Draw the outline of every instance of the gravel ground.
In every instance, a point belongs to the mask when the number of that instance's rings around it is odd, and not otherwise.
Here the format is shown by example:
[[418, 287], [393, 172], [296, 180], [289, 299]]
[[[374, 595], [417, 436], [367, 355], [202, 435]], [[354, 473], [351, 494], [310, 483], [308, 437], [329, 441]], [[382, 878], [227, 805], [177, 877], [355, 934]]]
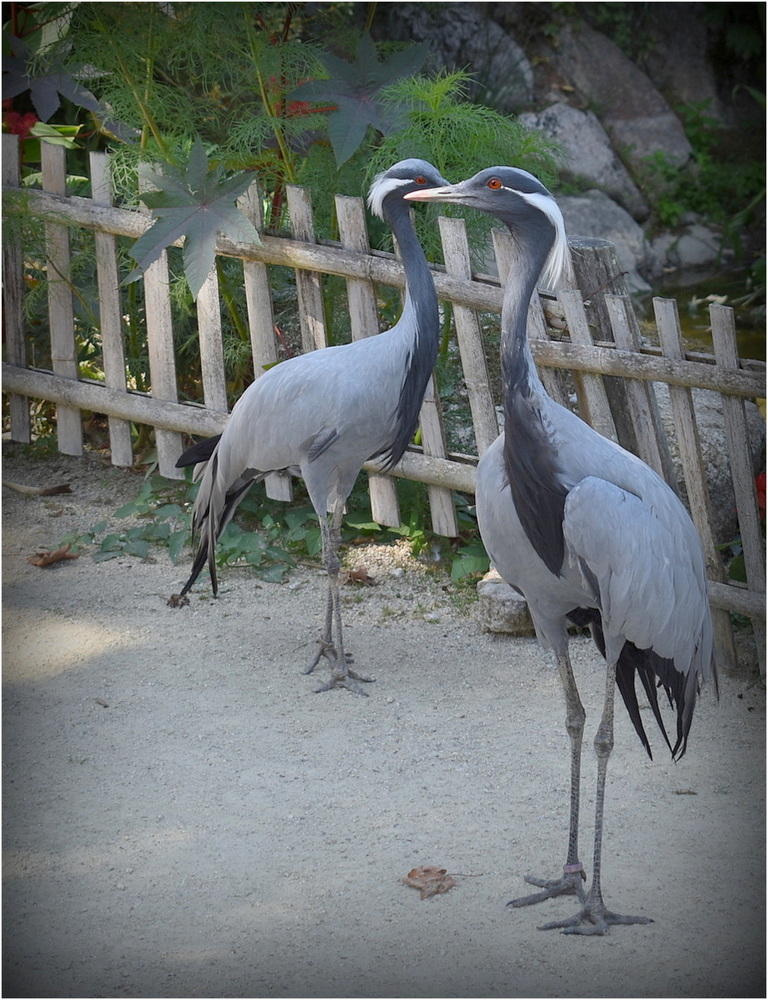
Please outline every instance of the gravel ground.
[[[164, 555], [95, 563], [87, 555], [40, 570], [26, 559], [74, 528], [85, 530], [137, 495], [141, 478], [93, 459], [35, 458], [7, 446], [2, 478], [39, 486], [68, 480], [73, 494], [32, 498], [4, 488], [4, 807], [4, 997], [764, 997], [765, 893], [765, 692], [748, 674], [722, 678], [720, 705], [708, 690], [701, 699], [686, 758], [673, 765], [645, 710], [656, 759], [648, 762], [621, 705], [608, 778], [604, 875], [606, 900], [615, 910], [651, 916], [653, 924], [614, 928], [602, 938], [568, 937], [536, 926], [574, 911], [573, 899], [551, 900], [531, 909], [505, 909], [527, 872], [552, 877], [564, 861], [567, 820], [568, 747], [555, 665], [532, 640], [485, 634], [467, 609], [402, 546], [370, 546], [353, 554], [377, 581], [374, 587], [344, 589], [348, 642], [359, 669], [376, 677], [367, 699], [342, 690], [316, 695], [317, 677], [301, 674], [320, 628], [324, 582], [317, 570], [301, 567], [283, 584], [261, 583], [240, 568], [222, 572], [222, 596], [215, 602], [205, 581], [196, 585], [189, 607], [171, 609], [166, 602], [186, 575]], [[602, 704], [603, 666], [588, 639], [575, 638], [571, 650], [592, 736]], [[435, 865], [455, 875], [457, 887], [423, 901], [401, 878], [418, 865]], [[585, 745], [582, 858], [590, 871], [595, 770], [591, 743]]]

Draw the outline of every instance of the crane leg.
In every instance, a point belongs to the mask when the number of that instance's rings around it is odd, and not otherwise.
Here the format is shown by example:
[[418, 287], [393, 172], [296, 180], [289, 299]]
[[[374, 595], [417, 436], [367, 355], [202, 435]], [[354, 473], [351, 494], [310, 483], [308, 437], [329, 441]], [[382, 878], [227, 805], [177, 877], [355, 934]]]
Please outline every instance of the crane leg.
[[344, 501], [338, 498], [334, 505], [330, 523], [324, 515], [320, 517], [324, 561], [328, 579], [328, 592], [323, 632], [318, 642], [318, 650], [304, 673], [311, 673], [322, 657], [326, 657], [331, 664], [332, 672], [330, 681], [315, 690], [319, 693], [337, 687], [343, 687], [358, 694], [367, 695], [356, 681], [369, 682], [373, 679], [362, 676], [350, 669], [351, 658], [344, 651], [339, 577], [340, 563], [339, 557]]
[[571, 783], [569, 828], [567, 857], [562, 876], [556, 879], [546, 880], [528, 875], [524, 879], [530, 884], [538, 887], [543, 891], [511, 900], [507, 905], [515, 907], [530, 905], [558, 895], [577, 894], [582, 903], [587, 899], [583, 884], [587, 876], [579, 859], [578, 843], [581, 755], [585, 713], [578, 691], [567, 651], [556, 657], [566, 703], [566, 728], [570, 739], [571, 755]]
[[565, 920], [549, 922], [538, 929], [561, 929], [566, 934], [595, 935], [607, 934], [610, 926], [618, 924], [641, 924], [653, 922], [649, 917], [620, 915], [608, 910], [603, 901], [601, 881], [601, 864], [605, 787], [608, 761], [613, 747], [614, 705], [616, 666], [615, 661], [608, 665], [603, 715], [594, 742], [598, 765], [597, 774], [595, 830], [592, 885], [582, 908], [575, 916]]

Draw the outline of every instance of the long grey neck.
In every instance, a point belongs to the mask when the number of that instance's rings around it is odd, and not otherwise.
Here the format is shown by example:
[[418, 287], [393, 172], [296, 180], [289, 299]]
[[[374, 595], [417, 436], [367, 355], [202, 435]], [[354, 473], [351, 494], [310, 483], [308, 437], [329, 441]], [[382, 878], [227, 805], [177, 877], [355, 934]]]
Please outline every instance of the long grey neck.
[[406, 299], [402, 315], [398, 325], [410, 325], [408, 321], [410, 316], [414, 317], [413, 331], [421, 336], [433, 333], [437, 339], [438, 321], [437, 301], [433, 281], [424, 252], [417, 237], [412, 223], [408, 204], [401, 200], [394, 200], [391, 205], [385, 202], [383, 214], [397, 241], [405, 273], [406, 285]]
[[537, 372], [531, 352], [527, 332], [528, 309], [540, 274], [546, 260], [548, 249], [542, 254], [528, 253], [525, 247], [514, 239], [515, 254], [511, 265], [502, 307], [501, 320], [501, 354], [505, 385], [505, 400], [512, 393], [522, 393], [527, 397], [533, 392], [545, 392]]
[[382, 452], [384, 468], [390, 468], [399, 461], [415, 433], [426, 388], [436, 360], [439, 340], [439, 320], [437, 298], [432, 277], [426, 259], [411, 222], [408, 205], [402, 199], [389, 204], [385, 202], [384, 215], [397, 240], [406, 278], [406, 301], [396, 329], [407, 345], [403, 378], [397, 403], [392, 436]]
[[541, 405], [549, 399], [537, 374], [527, 336], [528, 307], [549, 248], [545, 240], [539, 242], [539, 251], [516, 243], [519, 252], [509, 274], [502, 310], [501, 356], [504, 379], [504, 466], [513, 502], [521, 524], [533, 548], [551, 572], [557, 576], [561, 573], [564, 556], [564, 538], [562, 528], [566, 490], [560, 479], [557, 450], [549, 435], [548, 423], [541, 420]]

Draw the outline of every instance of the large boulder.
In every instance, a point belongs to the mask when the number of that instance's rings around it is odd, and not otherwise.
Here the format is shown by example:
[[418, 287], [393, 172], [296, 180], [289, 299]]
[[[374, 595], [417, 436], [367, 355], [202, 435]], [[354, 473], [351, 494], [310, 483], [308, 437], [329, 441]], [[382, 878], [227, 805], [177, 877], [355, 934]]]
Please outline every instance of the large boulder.
[[469, 88], [470, 99], [509, 113], [531, 104], [533, 97], [533, 72], [526, 54], [500, 25], [488, 18], [478, 4], [397, 3], [384, 5], [386, 37], [391, 40], [425, 43], [429, 45], [431, 69], [469, 69], [474, 79]]
[[519, 121], [527, 127], [544, 132], [560, 144], [567, 158], [563, 173], [569, 178], [587, 181], [589, 187], [597, 187], [617, 201], [636, 219], [642, 221], [648, 217], [650, 208], [624, 166], [613, 150], [609, 137], [593, 112], [578, 109], [563, 102], [558, 102], [540, 112], [520, 114]]
[[636, 177], [642, 179], [647, 173], [646, 158], [662, 154], [667, 164], [680, 168], [690, 160], [691, 148], [681, 123], [661, 94], [642, 71], [608, 37], [581, 22], [564, 27], [560, 35], [556, 59], [559, 74], [571, 83], [582, 100], [591, 106], [611, 137], [614, 148], [618, 150]]
[[656, 13], [649, 25], [650, 40], [643, 61], [643, 67], [653, 83], [673, 107], [682, 104], [705, 106], [705, 113], [726, 125], [729, 118], [719, 98], [717, 84], [709, 55], [710, 45], [707, 28], [702, 20], [702, 4], [690, 3], [665, 3], [650, 6], [650, 15]]
[[659, 269], [643, 230], [628, 212], [601, 191], [591, 190], [580, 196], [558, 196], [557, 200], [565, 220], [566, 231], [569, 237], [583, 236], [607, 240], [615, 245], [618, 262], [625, 273], [625, 278], [629, 292], [647, 292], [652, 289], [647, 279], [656, 277]]

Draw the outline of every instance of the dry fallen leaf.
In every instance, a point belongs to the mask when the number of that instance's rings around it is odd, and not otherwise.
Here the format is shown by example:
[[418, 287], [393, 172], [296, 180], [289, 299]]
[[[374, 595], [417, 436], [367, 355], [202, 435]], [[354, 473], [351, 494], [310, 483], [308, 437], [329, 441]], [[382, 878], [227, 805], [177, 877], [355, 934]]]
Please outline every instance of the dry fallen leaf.
[[71, 544], [67, 544], [59, 549], [52, 552], [38, 552], [36, 556], [28, 557], [27, 561], [34, 566], [43, 567], [49, 566], [63, 560], [70, 560], [79, 558], [79, 554], [71, 554], [69, 551]]
[[349, 582], [364, 586], [375, 586], [375, 579], [369, 575], [366, 567], [359, 567], [344, 574], [344, 583]]
[[419, 889], [421, 899], [429, 898], [434, 895], [447, 892], [457, 884], [456, 880], [451, 876], [447, 874], [447, 869], [430, 866], [421, 866], [411, 870], [402, 880], [407, 886]]
[[66, 483], [48, 487], [36, 487], [19, 484], [4, 480], [2, 484], [7, 487], [26, 495], [47, 496], [72, 492], [70, 485]]
[[101, 698], [95, 698], [94, 700], [96, 704], [97, 704], [105, 708], [109, 707], [108, 703], [103, 699]]

